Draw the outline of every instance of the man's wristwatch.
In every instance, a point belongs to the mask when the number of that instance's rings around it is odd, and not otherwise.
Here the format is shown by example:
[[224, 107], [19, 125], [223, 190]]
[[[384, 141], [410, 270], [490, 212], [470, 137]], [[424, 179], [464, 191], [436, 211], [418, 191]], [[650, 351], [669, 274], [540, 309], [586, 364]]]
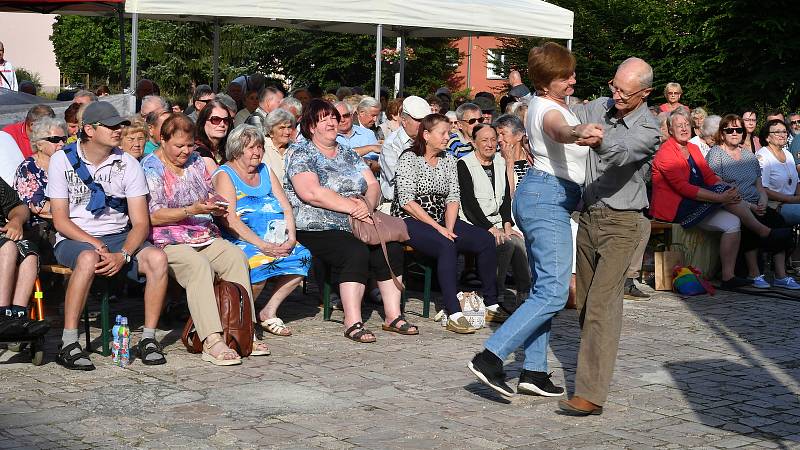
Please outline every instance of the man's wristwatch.
[[122, 248], [121, 253], [124, 257], [126, 265], [127, 264], [131, 262], [131, 255], [124, 249], [123, 250]]

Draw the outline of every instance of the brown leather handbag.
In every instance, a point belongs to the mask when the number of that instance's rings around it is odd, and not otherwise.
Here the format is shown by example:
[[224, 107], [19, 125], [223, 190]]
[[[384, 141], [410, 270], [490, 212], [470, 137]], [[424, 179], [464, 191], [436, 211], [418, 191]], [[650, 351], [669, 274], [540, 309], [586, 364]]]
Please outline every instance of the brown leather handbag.
[[[410, 239], [407, 227], [405, 223], [402, 219], [388, 215], [379, 211], [373, 211], [368, 214], [373, 223], [369, 223], [349, 217], [352, 233], [356, 238], [369, 245], [381, 245], [385, 261], [390, 271], [393, 281], [399, 290], [403, 291], [405, 288], [403, 284], [396, 276], [391, 268], [387, 253], [386, 242], [404, 242]], [[357, 196], [363, 201], [368, 204], [363, 196]]]
[[[254, 329], [252, 319], [252, 306], [247, 291], [238, 283], [217, 279], [214, 285], [214, 290], [223, 331], [223, 339], [227, 346], [237, 352], [240, 356], [246, 357], [252, 353]], [[203, 349], [202, 341], [198, 337], [191, 315], [184, 326], [181, 338], [182, 342], [190, 353], [201, 353]]]

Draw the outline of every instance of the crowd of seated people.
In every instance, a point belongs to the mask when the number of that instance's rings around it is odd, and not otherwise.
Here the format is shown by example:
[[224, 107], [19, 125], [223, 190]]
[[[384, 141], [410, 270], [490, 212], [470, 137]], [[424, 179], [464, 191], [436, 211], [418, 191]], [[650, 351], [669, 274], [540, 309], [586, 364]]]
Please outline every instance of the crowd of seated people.
[[[95, 366], [78, 341], [78, 323], [93, 279], [121, 274], [144, 286], [144, 325], [137, 347], [142, 364], [165, 364], [167, 359], [155, 332], [165, 300], [169, 277], [186, 290], [187, 304], [203, 346], [201, 359], [215, 365], [242, 364], [242, 356], [225, 344], [212, 287], [216, 276], [245, 286], [253, 304], [251, 320], [273, 336], [290, 336], [294, 331], [279, 317], [279, 308], [309, 273], [313, 258], [321, 262], [344, 311], [344, 337], [364, 344], [377, 341], [362, 319], [362, 299], [373, 291], [383, 306], [383, 330], [411, 336], [420, 332], [400, 311], [401, 289], [392, 281], [392, 272], [402, 279], [405, 244], [416, 253], [434, 259], [446, 317], [446, 329], [458, 333], [476, 332], [462, 314], [458, 298], [458, 255], [465, 252], [475, 266], [489, 321], [503, 322], [508, 316], [503, 300], [509, 273], [516, 302], [527, 299], [532, 283], [525, 240], [512, 219], [511, 207], [516, 187], [532, 165], [532, 153], [524, 124], [528, 95], [520, 90], [508, 98], [498, 118], [488, 96], [454, 105], [444, 90], [425, 99], [415, 96], [380, 102], [351, 87], [325, 95], [318, 88], [296, 89], [289, 96], [281, 86], [264, 86], [263, 76], [230, 83], [227, 95], [198, 85], [186, 113], [175, 111], [162, 96], [143, 95], [136, 116], [125, 118], [109, 104], [84, 94], [58, 119], [48, 106], [35, 105], [24, 120], [0, 132], [0, 151], [13, 166], [0, 184], [4, 227], [0, 227], [0, 265], [7, 268], [0, 279], [0, 333], [44, 334], [48, 328], [24, 318], [38, 264], [60, 264], [73, 269], [65, 293], [64, 328], [56, 362], [72, 370], [92, 370]], [[663, 142], [653, 162], [651, 216], [657, 219], [721, 233], [722, 287], [752, 286], [800, 289], [800, 285], [787, 273], [787, 255], [792, 250], [790, 227], [800, 224], [800, 192], [796, 160], [787, 146], [792, 130], [783, 119], [771, 116], [757, 137], [755, 113], [709, 117], [701, 107], [691, 111], [679, 102], [682, 91], [678, 84], [668, 84], [662, 108]], [[411, 240], [387, 243], [386, 258], [380, 246], [364, 244], [351, 233], [351, 221], [366, 221], [378, 207], [405, 221]], [[775, 277], [770, 283], [757, 264], [759, 250], [773, 254]], [[734, 275], [737, 253], [744, 254], [747, 278]], [[269, 355], [267, 343], [254, 339], [251, 356]], [[254, 306], [269, 282], [271, 288], [260, 311]]]

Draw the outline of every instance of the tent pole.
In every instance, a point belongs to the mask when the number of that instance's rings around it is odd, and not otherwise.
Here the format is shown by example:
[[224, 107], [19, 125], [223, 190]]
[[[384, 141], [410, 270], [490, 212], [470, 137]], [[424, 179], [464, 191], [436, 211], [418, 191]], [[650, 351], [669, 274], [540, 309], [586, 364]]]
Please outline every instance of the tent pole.
[[125, 37], [124, 7], [120, 6], [118, 9], [119, 37], [120, 43], [120, 82], [121, 86], [124, 82], [126, 73], [126, 60]]
[[398, 97], [404, 97], [404, 88], [405, 84], [404, 80], [405, 70], [406, 39], [406, 34], [407, 33], [403, 32], [400, 37], [400, 49], [399, 72], [399, 80]]
[[467, 62], [466, 86], [467, 89], [471, 89], [471, 80], [472, 58], [472, 36], [468, 36]]
[[375, 73], [375, 87], [374, 91], [375, 95], [375, 99], [380, 99], [381, 76], [382, 44], [382, 24], [378, 24], [376, 31], [376, 49], [375, 62], [376, 66]]
[[130, 95], [136, 96], [137, 67], [138, 49], [138, 13], [134, 12], [132, 15], [131, 49], [130, 76]]
[[567, 49], [571, 51], [572, 51], [572, 39], [568, 39], [570, 40], [567, 40]]
[[219, 73], [220, 41], [220, 28], [219, 19], [215, 17], [214, 22], [213, 49], [213, 82], [212, 87], [214, 92], [218, 92], [219, 86]]

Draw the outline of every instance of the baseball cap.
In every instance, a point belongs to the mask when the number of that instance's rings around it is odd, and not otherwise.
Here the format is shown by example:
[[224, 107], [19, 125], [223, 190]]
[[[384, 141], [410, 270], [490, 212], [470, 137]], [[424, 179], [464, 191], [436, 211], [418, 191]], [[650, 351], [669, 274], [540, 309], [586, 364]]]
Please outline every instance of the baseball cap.
[[482, 112], [494, 112], [496, 108], [494, 101], [491, 100], [485, 97], [476, 97], [472, 103], [478, 105]]
[[419, 96], [410, 96], [405, 98], [402, 104], [402, 113], [408, 114], [415, 119], [420, 120], [432, 113], [431, 108], [428, 102]]
[[530, 94], [530, 90], [524, 84], [520, 84], [511, 88], [508, 93], [510, 95], [518, 99], [519, 99], [526, 96], [526, 95]]
[[130, 125], [130, 121], [123, 117], [121, 117], [119, 113], [113, 105], [107, 102], [101, 101], [88, 103], [83, 113], [82, 120], [84, 125], [91, 124], [101, 124], [112, 127], [122, 124], [125, 125]]

